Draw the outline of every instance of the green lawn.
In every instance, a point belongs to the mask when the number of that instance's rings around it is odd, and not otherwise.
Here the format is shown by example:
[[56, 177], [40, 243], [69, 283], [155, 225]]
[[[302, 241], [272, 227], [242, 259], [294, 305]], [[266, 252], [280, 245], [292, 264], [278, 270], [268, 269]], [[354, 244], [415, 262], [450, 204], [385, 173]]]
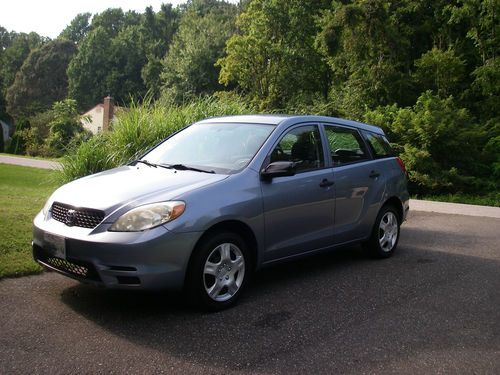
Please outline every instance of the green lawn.
[[40, 211], [48, 197], [57, 186], [55, 179], [55, 171], [11, 165], [0, 164], [0, 278], [19, 276], [34, 273], [41, 272], [42, 268], [33, 261], [31, 254], [31, 244], [32, 222], [35, 215]]

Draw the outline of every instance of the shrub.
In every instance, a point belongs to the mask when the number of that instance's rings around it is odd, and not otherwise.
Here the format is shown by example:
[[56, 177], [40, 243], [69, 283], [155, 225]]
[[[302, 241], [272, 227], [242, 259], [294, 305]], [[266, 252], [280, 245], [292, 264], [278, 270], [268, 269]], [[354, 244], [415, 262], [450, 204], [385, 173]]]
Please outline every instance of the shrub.
[[7, 153], [16, 154], [20, 154], [24, 153], [25, 149], [25, 143], [23, 138], [23, 134], [30, 128], [30, 124], [28, 120], [23, 118], [16, 122], [15, 131], [12, 137], [10, 145]]
[[465, 109], [458, 107], [452, 96], [442, 100], [429, 91], [422, 94], [413, 107], [399, 108], [395, 105], [378, 108], [365, 114], [365, 121], [383, 127], [409, 170], [411, 193], [426, 194], [435, 194], [462, 193], [477, 194], [488, 191], [494, 186], [493, 176], [495, 172], [492, 163], [498, 155], [498, 149], [495, 156], [495, 147], [488, 147], [494, 143], [493, 127], [479, 126], [471, 114]]
[[45, 140], [45, 145], [51, 150], [54, 155], [59, 156], [63, 154], [69, 145], [75, 138], [79, 139], [79, 135], [85, 131], [80, 121], [80, 117], [77, 110], [77, 104], [75, 100], [69, 99], [65, 99], [65, 100], [54, 103], [51, 111], [52, 119], [48, 124], [49, 130], [48, 136]]

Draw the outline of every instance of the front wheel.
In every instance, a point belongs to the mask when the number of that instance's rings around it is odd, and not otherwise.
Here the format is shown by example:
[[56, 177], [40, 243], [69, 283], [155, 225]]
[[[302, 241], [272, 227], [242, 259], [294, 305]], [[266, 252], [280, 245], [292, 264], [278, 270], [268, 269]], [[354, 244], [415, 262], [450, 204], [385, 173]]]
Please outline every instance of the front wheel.
[[234, 304], [247, 282], [249, 271], [249, 259], [246, 244], [239, 235], [232, 233], [220, 233], [204, 239], [195, 251], [187, 277], [187, 286], [191, 301], [208, 310], [216, 311], [224, 309]]
[[376, 219], [374, 227], [370, 238], [364, 245], [365, 250], [372, 256], [379, 258], [386, 258], [391, 256], [396, 249], [398, 243], [400, 232], [400, 225], [401, 225], [398, 213], [394, 207], [390, 205], [385, 205], [380, 211]]

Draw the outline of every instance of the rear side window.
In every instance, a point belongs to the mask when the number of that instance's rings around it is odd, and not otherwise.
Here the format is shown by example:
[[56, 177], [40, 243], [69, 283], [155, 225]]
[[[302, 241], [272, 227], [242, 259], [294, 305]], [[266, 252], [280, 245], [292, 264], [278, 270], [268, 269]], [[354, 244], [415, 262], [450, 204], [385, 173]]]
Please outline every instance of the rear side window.
[[363, 132], [370, 147], [373, 153], [376, 158], [380, 158], [394, 156], [394, 153], [386, 137], [385, 136], [369, 132]]
[[330, 149], [332, 162], [333, 166], [337, 166], [369, 159], [363, 142], [358, 132], [355, 130], [345, 128], [330, 126], [325, 126], [325, 131]]

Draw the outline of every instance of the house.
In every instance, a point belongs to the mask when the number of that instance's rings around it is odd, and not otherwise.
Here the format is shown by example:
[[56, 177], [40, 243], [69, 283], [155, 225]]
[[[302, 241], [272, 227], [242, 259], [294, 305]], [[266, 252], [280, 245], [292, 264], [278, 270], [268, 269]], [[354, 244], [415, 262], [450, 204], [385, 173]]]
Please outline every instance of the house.
[[5, 122], [1, 120], [0, 121], [0, 125], [3, 136], [4, 145], [11, 139], [10, 135], [11, 133], [11, 129], [10, 125]]
[[110, 95], [104, 98], [104, 102], [97, 105], [83, 114], [82, 115], [80, 120], [84, 128], [95, 134], [100, 133], [98, 132], [109, 130], [114, 117], [118, 113], [124, 109], [123, 107], [115, 106], [113, 98]]

